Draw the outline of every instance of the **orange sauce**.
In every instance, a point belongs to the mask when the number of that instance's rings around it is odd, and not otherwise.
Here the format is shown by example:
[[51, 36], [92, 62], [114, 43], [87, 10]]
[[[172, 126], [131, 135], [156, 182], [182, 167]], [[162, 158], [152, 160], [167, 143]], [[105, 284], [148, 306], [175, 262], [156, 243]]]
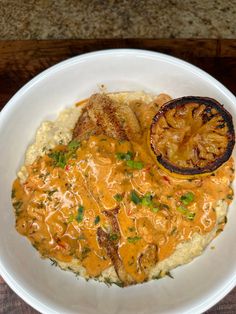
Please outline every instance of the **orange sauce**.
[[[104, 249], [99, 246], [96, 231], [99, 226], [106, 230], [110, 230], [109, 219], [103, 212], [120, 207], [117, 217], [120, 231], [119, 246], [118, 251], [126, 271], [139, 283], [145, 280], [146, 274], [139, 269], [137, 262], [141, 254], [149, 244], [155, 244], [158, 249], [158, 261], [164, 260], [169, 257], [174, 251], [179, 243], [189, 240], [196, 231], [203, 235], [211, 231], [216, 223], [216, 217], [215, 208], [218, 200], [225, 199], [229, 205], [232, 198], [232, 190], [230, 186], [234, 175], [232, 158], [213, 174], [203, 178], [188, 180], [174, 178], [167, 175], [156, 165], [149, 153], [145, 137], [141, 143], [137, 143], [125, 141], [121, 142], [117, 140], [101, 135], [96, 137], [91, 136], [88, 141], [83, 141], [81, 145], [67, 161], [64, 168], [57, 165], [50, 154], [38, 158], [32, 165], [27, 166], [28, 178], [23, 184], [17, 178], [13, 184], [13, 202], [16, 212], [16, 228], [19, 233], [27, 237], [43, 256], [65, 262], [71, 262], [73, 258], [78, 260], [79, 264], [83, 265], [90, 276], [97, 276], [113, 264]], [[119, 158], [119, 153], [126, 154], [131, 151], [134, 160], [141, 164], [140, 169], [132, 168], [126, 161]], [[51, 153], [60, 152], [64, 153], [67, 146], [58, 146]], [[138, 200], [131, 197], [134, 190]], [[191, 195], [190, 200], [182, 198], [187, 195]], [[152, 195], [148, 202], [148, 196]]]

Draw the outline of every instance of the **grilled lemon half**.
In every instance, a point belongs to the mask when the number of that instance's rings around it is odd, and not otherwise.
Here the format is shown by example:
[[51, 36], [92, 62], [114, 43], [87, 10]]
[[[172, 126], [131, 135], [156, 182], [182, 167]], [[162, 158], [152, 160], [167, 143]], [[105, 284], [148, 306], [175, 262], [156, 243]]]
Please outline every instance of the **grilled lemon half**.
[[235, 133], [231, 114], [218, 102], [212, 98], [191, 96], [171, 100], [162, 107], [153, 118], [150, 130], [150, 138], [151, 148], [160, 166], [170, 173], [177, 174], [184, 176], [193, 176], [210, 173], [214, 171], [230, 158], [235, 142]]

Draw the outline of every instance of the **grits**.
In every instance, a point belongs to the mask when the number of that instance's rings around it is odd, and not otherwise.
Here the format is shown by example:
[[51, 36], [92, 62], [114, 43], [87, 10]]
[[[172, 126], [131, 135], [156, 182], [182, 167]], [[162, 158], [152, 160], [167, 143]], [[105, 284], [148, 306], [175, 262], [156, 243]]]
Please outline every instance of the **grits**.
[[[21, 183], [26, 182], [28, 174], [27, 167], [35, 162], [39, 156], [43, 156], [58, 145], [65, 145], [71, 141], [73, 128], [80, 115], [83, 105], [70, 108], [63, 111], [54, 122], [49, 121], [43, 122], [37, 131], [34, 143], [27, 149], [25, 160], [25, 165], [23, 165], [18, 173], [18, 177]], [[218, 229], [222, 229], [227, 212], [229, 202], [228, 202], [224, 198], [217, 200], [217, 205], [215, 206], [216, 220], [214, 227], [208, 232], [201, 234], [197, 232], [190, 234], [188, 239], [183, 241], [177, 245], [173, 253], [169, 256], [158, 261], [151, 269], [148, 275], [148, 280], [160, 278], [176, 267], [190, 262], [197, 256], [201, 255], [210, 242], [212, 241], [217, 234]], [[142, 102], [149, 103], [157, 97], [143, 92], [125, 93], [117, 93], [109, 94], [110, 97], [115, 100], [122, 103]], [[77, 258], [73, 258], [69, 261], [63, 261], [57, 258], [53, 258], [62, 269], [67, 269], [76, 273], [85, 278], [90, 278], [94, 277], [87, 273], [86, 268], [79, 263]], [[99, 276], [95, 276], [95, 280], [103, 281], [107, 283], [119, 283], [120, 281], [114, 268], [114, 266], [108, 266]]]

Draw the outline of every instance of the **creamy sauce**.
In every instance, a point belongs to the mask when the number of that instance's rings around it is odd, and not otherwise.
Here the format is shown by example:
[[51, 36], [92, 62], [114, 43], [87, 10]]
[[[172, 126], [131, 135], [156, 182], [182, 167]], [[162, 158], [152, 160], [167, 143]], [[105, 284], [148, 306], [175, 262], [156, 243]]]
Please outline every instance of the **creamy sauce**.
[[[95, 137], [91, 137], [70, 154], [67, 147], [63, 145], [57, 147], [48, 154], [40, 157], [31, 165], [27, 166], [28, 175], [27, 179], [23, 184], [17, 178], [13, 185], [13, 202], [16, 212], [16, 228], [19, 233], [26, 236], [43, 256], [69, 263], [74, 257], [86, 270], [88, 275], [92, 277], [98, 276], [113, 264], [104, 249], [99, 246], [96, 228], [101, 227], [108, 232], [113, 228], [103, 211], [109, 211], [119, 206], [117, 217], [120, 231], [118, 251], [126, 271], [138, 282], [143, 282], [147, 277], [145, 270], [141, 269], [138, 261], [148, 246], [154, 244], [157, 248], [158, 262], [168, 258], [175, 250], [178, 244], [190, 240], [195, 233], [203, 235], [208, 233], [215, 228], [217, 219], [215, 209], [219, 200], [224, 200], [229, 204], [232, 198], [232, 190], [230, 185], [233, 180], [233, 159], [231, 159], [213, 174], [203, 178], [189, 180], [177, 179], [169, 176], [160, 169], [152, 158], [146, 143], [146, 133], [139, 143], [125, 141], [121, 142], [103, 135]], [[59, 153], [68, 155], [65, 168], [58, 166], [52, 156]], [[135, 166], [121, 158], [121, 153], [126, 156], [130, 152], [133, 160], [137, 162]], [[112, 237], [117, 241], [117, 234]]]

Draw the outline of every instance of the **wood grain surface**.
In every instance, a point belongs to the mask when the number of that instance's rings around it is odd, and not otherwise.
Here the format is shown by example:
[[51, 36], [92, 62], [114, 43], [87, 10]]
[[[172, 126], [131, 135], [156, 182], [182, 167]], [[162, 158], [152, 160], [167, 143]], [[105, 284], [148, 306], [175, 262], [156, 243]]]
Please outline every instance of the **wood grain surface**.
[[[166, 53], [170, 55], [175, 56], [190, 62], [208, 72], [221, 82], [227, 87], [236, 95], [236, 40], [208, 40], [162, 39], [100, 39], [92, 40], [88, 40], [20, 41], [0, 41], [0, 109], [2, 109], [9, 99], [13, 96], [16, 91], [37, 74], [51, 66], [65, 59], [87, 52], [104, 49], [117, 48], [133, 48], [146, 49]], [[0, 277], [0, 313], [8, 314], [11, 313], [24, 314], [38, 313], [17, 296]], [[236, 288], [221, 301], [205, 313], [212, 314], [230, 314], [236, 313]]]

